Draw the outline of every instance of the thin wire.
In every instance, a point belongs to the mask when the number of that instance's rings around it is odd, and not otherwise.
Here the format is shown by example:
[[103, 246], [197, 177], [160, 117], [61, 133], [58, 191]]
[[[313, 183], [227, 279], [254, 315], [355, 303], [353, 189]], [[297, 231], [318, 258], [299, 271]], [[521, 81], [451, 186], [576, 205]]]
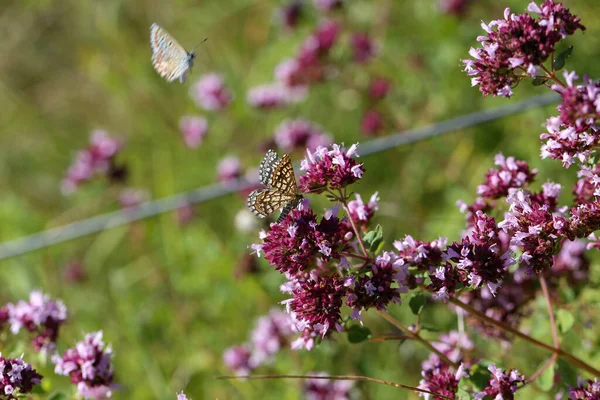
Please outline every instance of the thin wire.
[[[6, 259], [113, 228], [160, 214], [175, 210], [185, 204], [195, 204], [215, 199], [253, 186], [258, 183], [243, 180], [228, 183], [208, 185], [191, 191], [142, 203], [134, 208], [107, 213], [9, 241], [0, 244], [0, 260]], [[409, 130], [369, 141], [361, 144], [359, 153], [364, 156], [376, 153], [399, 146], [420, 141], [454, 131], [488, 122], [522, 112], [528, 109], [544, 106], [558, 102], [561, 98], [555, 94], [550, 94], [535, 97], [503, 107], [471, 113], [428, 126]]]

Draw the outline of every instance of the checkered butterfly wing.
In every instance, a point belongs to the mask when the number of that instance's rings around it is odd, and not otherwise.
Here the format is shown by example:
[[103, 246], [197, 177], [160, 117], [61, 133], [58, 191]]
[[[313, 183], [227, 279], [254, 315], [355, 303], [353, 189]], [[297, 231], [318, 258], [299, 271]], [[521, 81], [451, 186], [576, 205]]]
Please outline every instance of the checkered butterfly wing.
[[268, 188], [253, 191], [248, 198], [248, 206], [253, 213], [262, 218], [264, 218], [279, 209], [284, 208], [284, 211], [278, 220], [278, 223], [285, 217], [292, 207], [298, 203], [297, 187], [293, 167], [290, 157], [286, 154], [279, 160], [275, 151], [269, 150], [260, 165], [259, 174], [260, 181]]

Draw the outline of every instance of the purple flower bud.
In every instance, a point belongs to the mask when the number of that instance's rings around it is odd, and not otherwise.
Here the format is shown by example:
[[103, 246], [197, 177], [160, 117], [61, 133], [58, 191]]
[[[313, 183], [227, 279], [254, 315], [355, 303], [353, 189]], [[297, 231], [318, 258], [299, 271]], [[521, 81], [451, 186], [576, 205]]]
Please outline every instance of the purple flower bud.
[[365, 135], [369, 136], [373, 136], [381, 132], [384, 128], [384, 121], [382, 115], [378, 111], [372, 110], [367, 110], [363, 116], [361, 122], [361, 130]]
[[381, 100], [385, 98], [391, 88], [391, 82], [384, 78], [376, 78], [371, 81], [369, 85], [368, 94], [371, 99], [375, 101]]
[[353, 52], [353, 58], [355, 62], [361, 63], [365, 63], [369, 61], [374, 57], [377, 52], [377, 46], [367, 34], [363, 33], [354, 33], [351, 37], [350, 42]]

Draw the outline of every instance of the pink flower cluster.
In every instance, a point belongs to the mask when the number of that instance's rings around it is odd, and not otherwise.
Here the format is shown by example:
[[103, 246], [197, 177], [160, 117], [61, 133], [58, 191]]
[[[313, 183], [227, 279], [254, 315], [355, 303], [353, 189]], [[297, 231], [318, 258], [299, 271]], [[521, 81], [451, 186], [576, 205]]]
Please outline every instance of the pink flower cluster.
[[67, 310], [64, 304], [59, 300], [52, 300], [41, 292], [37, 291], [32, 291], [30, 295], [29, 301], [20, 301], [15, 304], [9, 303], [0, 308], [0, 328], [5, 324], [9, 324], [12, 333], [17, 334], [22, 328], [34, 334], [32, 341], [35, 351], [41, 351], [45, 353], [53, 353], [55, 348], [60, 326], [66, 322], [67, 318]]
[[572, 15], [563, 5], [552, 0], [547, 0], [540, 6], [531, 2], [527, 10], [538, 15], [537, 19], [528, 14], [511, 14], [510, 9], [505, 10], [504, 19], [495, 20], [487, 24], [481, 23], [487, 35], [478, 37], [481, 47], [476, 49], [472, 47], [469, 53], [472, 58], [463, 60], [467, 74], [472, 77], [472, 86], [478, 86], [483, 95], [489, 95], [511, 97], [513, 88], [524, 76], [537, 76], [539, 66], [548, 59], [555, 49], [556, 44], [567, 36], [573, 34], [577, 30], [585, 30], [584, 26], [579, 23], [580, 19]]
[[102, 339], [102, 331], [87, 334], [83, 341], [77, 343], [74, 348], [71, 348], [65, 351], [62, 356], [55, 355], [52, 360], [55, 364], [55, 373], [61, 375], [70, 376], [71, 382], [77, 385], [78, 392], [84, 397], [96, 399], [103, 399], [111, 397], [114, 386], [113, 379], [113, 368], [111, 359], [112, 353], [110, 346], [105, 348], [105, 345]]
[[[460, 380], [468, 376], [465, 370], [463, 353], [473, 349], [473, 345], [466, 335], [454, 331], [447, 334], [440, 335], [439, 342], [432, 343], [434, 347], [443, 354], [451, 361], [460, 365], [455, 369], [450, 366], [435, 353], [431, 353], [428, 359], [422, 362], [421, 369], [422, 378], [418, 387], [425, 390], [451, 398], [455, 398]], [[418, 395], [427, 398], [431, 395], [421, 393]], [[433, 397], [437, 399], [440, 397]]]
[[313, 152], [307, 151], [307, 157], [301, 163], [301, 170], [306, 172], [299, 179], [299, 189], [305, 192], [318, 193], [327, 189], [334, 190], [341, 189], [359, 180], [365, 171], [363, 163], [357, 163], [355, 159], [359, 155], [357, 154], [358, 144], [354, 144], [348, 150], [342, 145], [333, 144], [330, 150], [325, 147], [319, 147]]
[[583, 84], [575, 84], [574, 81], [579, 77], [573, 72], [564, 72], [566, 86], [555, 85], [551, 87], [562, 96], [562, 101], [557, 108], [560, 114], [549, 118], [546, 123], [547, 133], [541, 134], [540, 138], [545, 141], [541, 149], [542, 158], [552, 158], [562, 161], [564, 167], [568, 168], [577, 161], [583, 164], [590, 159], [592, 153], [600, 142], [600, 137], [599, 133], [600, 125], [600, 82], [594, 81], [585, 76]]
[[113, 170], [117, 169], [114, 159], [122, 147], [122, 143], [119, 140], [111, 138], [105, 130], [96, 130], [91, 133], [89, 147], [78, 152], [67, 172], [62, 184], [62, 192], [66, 195], [77, 190], [80, 185], [90, 180], [97, 175], [104, 175], [110, 178]]
[[276, 310], [272, 310], [269, 314], [258, 319], [255, 327], [251, 334], [251, 344], [234, 346], [225, 351], [223, 357], [225, 364], [238, 375], [249, 375], [253, 370], [261, 365], [271, 362], [273, 358], [284, 346], [289, 345], [290, 339], [293, 332], [290, 316], [283, 312]]
[[13, 359], [3, 357], [0, 353], [0, 398], [7, 400], [22, 398], [28, 393], [30, 393], [35, 385], [39, 385], [43, 377], [28, 363], [24, 362], [22, 358]]
[[525, 384], [525, 377], [516, 370], [512, 368], [510, 371], [506, 372], [499, 368], [497, 368], [495, 364], [491, 364], [488, 368], [492, 375], [492, 378], [488, 381], [488, 385], [483, 391], [474, 394], [476, 400], [481, 400], [489, 396], [489, 398], [502, 399], [510, 400], [514, 399], [514, 393], [517, 391], [518, 387]]

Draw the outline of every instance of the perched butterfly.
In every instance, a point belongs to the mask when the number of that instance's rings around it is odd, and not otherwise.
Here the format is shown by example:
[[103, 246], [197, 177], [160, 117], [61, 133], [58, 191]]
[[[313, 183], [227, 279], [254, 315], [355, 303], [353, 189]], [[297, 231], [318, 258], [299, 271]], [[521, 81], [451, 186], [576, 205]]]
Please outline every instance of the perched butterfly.
[[188, 73], [191, 69], [193, 65], [193, 61], [196, 56], [193, 50], [188, 52], [166, 31], [158, 25], [154, 23], [150, 29], [150, 42], [153, 54], [152, 61], [154, 68], [160, 76], [165, 78], [170, 82], [178, 78], [182, 84], [186, 81]]
[[259, 176], [260, 182], [264, 184], [266, 188], [253, 191], [248, 197], [247, 205], [252, 212], [261, 218], [264, 218], [278, 209], [284, 208], [276, 223], [281, 222], [287, 215], [292, 208], [298, 205], [303, 196], [298, 191], [292, 163], [290, 158], [286, 153], [280, 160], [274, 150], [269, 150], [260, 165], [259, 172]]

